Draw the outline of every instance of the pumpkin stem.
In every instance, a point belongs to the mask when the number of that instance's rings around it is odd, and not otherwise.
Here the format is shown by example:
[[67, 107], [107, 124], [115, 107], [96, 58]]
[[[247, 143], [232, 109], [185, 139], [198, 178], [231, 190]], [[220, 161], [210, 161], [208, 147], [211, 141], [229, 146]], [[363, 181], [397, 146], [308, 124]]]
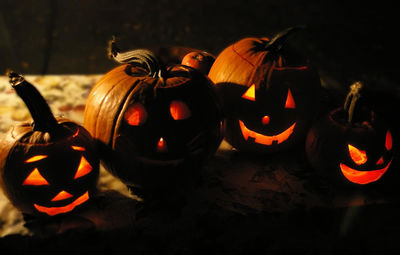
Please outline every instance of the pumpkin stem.
[[18, 95], [24, 102], [28, 108], [32, 117], [34, 122], [33, 126], [33, 130], [38, 131], [53, 133], [58, 131], [59, 125], [57, 121], [51, 111], [50, 107], [37, 89], [30, 83], [25, 80], [23, 76], [10, 70], [6, 73], [9, 77], [9, 82], [15, 90]]
[[282, 31], [277, 34], [266, 44], [265, 49], [266, 50], [274, 52], [277, 52], [281, 50], [287, 39], [289, 35], [290, 35], [295, 32], [304, 28], [304, 26], [297, 26], [293, 27], [290, 27]]
[[114, 36], [109, 42], [108, 51], [108, 56], [113, 59], [117, 62], [121, 64], [128, 64], [136, 66], [140, 66], [148, 70], [148, 76], [156, 78], [162, 78], [164, 71], [164, 67], [157, 58], [154, 53], [149, 50], [145, 49], [138, 49], [125, 52], [121, 53], [119, 48], [116, 45], [116, 40]]
[[108, 40], [107, 55], [109, 59], [111, 59], [115, 57], [120, 51], [120, 50], [116, 45], [116, 37], [114, 36], [112, 36], [112, 38], [109, 42]]
[[344, 105], [344, 109], [348, 114], [348, 123], [352, 123], [353, 118], [354, 114], [354, 110], [357, 102], [361, 96], [361, 92], [363, 88], [363, 83], [359, 81], [358, 81], [350, 85], [350, 90], [346, 97]]

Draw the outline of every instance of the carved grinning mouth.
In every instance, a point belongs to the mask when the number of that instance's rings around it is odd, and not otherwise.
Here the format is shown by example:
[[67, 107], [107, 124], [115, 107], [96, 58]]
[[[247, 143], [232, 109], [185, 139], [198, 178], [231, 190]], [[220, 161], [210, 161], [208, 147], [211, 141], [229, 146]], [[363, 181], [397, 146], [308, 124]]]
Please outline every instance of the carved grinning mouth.
[[392, 161], [393, 160], [390, 160], [386, 167], [380, 169], [368, 171], [361, 171], [353, 169], [342, 163], [340, 163], [340, 168], [344, 176], [350, 181], [357, 184], [367, 184], [376, 181], [381, 178], [382, 175], [386, 172], [390, 165]]
[[34, 204], [34, 207], [40, 212], [48, 214], [49, 216], [53, 216], [58, 214], [65, 213], [72, 211], [75, 207], [80, 205], [87, 201], [89, 198], [89, 194], [87, 190], [83, 195], [79, 197], [71, 203], [65, 206], [57, 207], [47, 207]]
[[272, 145], [275, 141], [278, 145], [279, 144], [287, 140], [293, 132], [294, 129], [296, 125], [296, 123], [294, 123], [287, 129], [279, 134], [271, 136], [263, 135], [251, 130], [246, 127], [244, 123], [240, 120], [239, 119], [239, 123], [243, 137], [247, 142], [249, 137], [253, 138], [255, 143], [266, 145]]

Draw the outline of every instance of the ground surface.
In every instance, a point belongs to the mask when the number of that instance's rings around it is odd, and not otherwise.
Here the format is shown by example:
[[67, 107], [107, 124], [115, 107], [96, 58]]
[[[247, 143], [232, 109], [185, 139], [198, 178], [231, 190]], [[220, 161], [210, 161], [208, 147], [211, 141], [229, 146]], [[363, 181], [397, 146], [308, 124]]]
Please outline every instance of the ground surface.
[[[206, 177], [201, 186], [160, 203], [143, 204], [128, 196], [126, 188], [103, 171], [101, 182], [104, 190], [89, 208], [65, 219], [46, 222], [25, 219], [2, 197], [0, 227], [4, 236], [0, 241], [0, 248], [22, 252], [35, 249], [53, 253], [60, 248], [65, 252], [106, 254], [122, 252], [128, 247], [135, 253], [164, 254], [253, 254], [257, 251], [267, 254], [341, 254], [346, 253], [389, 254], [389, 249], [398, 254], [399, 203], [396, 196], [398, 173], [394, 171], [386, 177], [386, 185], [379, 185], [370, 190], [354, 190], [342, 193], [314, 179], [302, 154], [276, 155], [260, 160], [238, 154], [225, 145], [203, 170]], [[319, 70], [324, 87], [331, 92], [332, 104], [339, 102], [351, 81], [362, 80], [369, 86], [375, 105], [394, 127], [394, 133], [398, 134], [398, 121], [392, 116], [397, 116], [400, 108], [400, 83], [397, 72], [398, 41], [396, 31], [397, 8], [384, 1], [367, 3], [355, 1], [271, 1], [259, 0], [237, 1], [186, 0], [156, 1], [120, 1], [2, 0], [0, 4], [0, 73], [10, 68], [25, 74], [95, 74], [88, 77], [55, 76], [33, 77], [31, 81], [41, 85], [41, 91], [49, 98], [53, 111], [80, 121], [86, 94], [96, 79], [116, 64], [106, 58], [105, 50], [112, 35], [116, 35], [123, 49], [158, 46], [180, 45], [202, 49], [218, 54], [224, 47], [245, 36], [269, 36], [289, 26], [306, 25], [307, 29], [292, 38], [290, 46], [306, 53]], [[13, 96], [3, 77], [3, 84], [0, 88], [1, 133], [7, 130], [12, 121], [24, 120], [29, 117]], [[394, 165], [392, 170], [399, 170], [399, 164]], [[110, 189], [122, 192], [113, 193]], [[61, 83], [64, 90], [59, 90]]]

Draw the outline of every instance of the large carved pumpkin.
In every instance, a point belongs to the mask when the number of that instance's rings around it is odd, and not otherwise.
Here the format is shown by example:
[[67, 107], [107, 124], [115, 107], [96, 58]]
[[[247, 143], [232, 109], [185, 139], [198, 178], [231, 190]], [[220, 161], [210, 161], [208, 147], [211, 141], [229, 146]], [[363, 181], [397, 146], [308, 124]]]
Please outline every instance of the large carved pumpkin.
[[306, 148], [307, 156], [311, 164], [322, 176], [326, 177], [335, 184], [346, 184], [362, 185], [373, 183], [381, 179], [392, 163], [394, 153], [392, 133], [386, 123], [376, 115], [374, 111], [370, 109], [364, 104], [356, 104], [357, 100], [361, 97], [360, 91], [363, 86], [358, 82], [352, 85], [344, 106], [333, 110], [324, 116], [313, 125], [308, 134], [306, 142]]
[[94, 141], [88, 132], [81, 126], [69, 120], [61, 118], [54, 118], [50, 109], [38, 91], [20, 75], [10, 73], [11, 83], [18, 95], [22, 98], [29, 109], [33, 118], [33, 123], [22, 123], [14, 126], [3, 138], [0, 143], [0, 185], [11, 202], [25, 214], [42, 215], [52, 216], [70, 212], [84, 204], [91, 199], [95, 192], [99, 171], [99, 160], [95, 150]]
[[289, 148], [304, 140], [305, 135], [316, 112], [320, 90], [320, 82], [318, 73], [313, 69], [308, 60], [286, 50], [284, 43], [288, 36], [294, 29], [290, 28], [278, 34], [271, 39], [265, 38], [245, 38], [225, 48], [217, 57], [209, 73], [209, 77], [215, 84], [217, 92], [221, 100], [225, 117], [223, 125], [224, 136], [229, 143], [239, 150], [263, 153], [273, 151], [281, 150]]
[[84, 116], [84, 125], [93, 136], [97, 139], [104, 152], [103, 158], [106, 168], [126, 183], [137, 187], [154, 188], [167, 185], [177, 178], [188, 175], [208, 157], [214, 153], [220, 141], [220, 112], [213, 89], [211, 81], [204, 75], [195, 69], [181, 65], [174, 65], [164, 68], [150, 51], [142, 50], [120, 53], [113, 48], [113, 57], [122, 64], [103, 76], [95, 85], [91, 91], [88, 98]]

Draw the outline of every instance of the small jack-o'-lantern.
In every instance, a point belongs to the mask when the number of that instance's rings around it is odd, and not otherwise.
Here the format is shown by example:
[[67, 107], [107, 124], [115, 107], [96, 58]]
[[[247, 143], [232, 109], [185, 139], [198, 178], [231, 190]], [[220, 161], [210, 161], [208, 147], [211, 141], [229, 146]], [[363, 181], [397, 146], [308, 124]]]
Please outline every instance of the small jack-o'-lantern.
[[223, 127], [224, 135], [228, 142], [238, 149], [244, 151], [267, 152], [285, 149], [294, 145], [304, 138], [311, 121], [314, 117], [320, 89], [320, 82], [318, 74], [306, 61], [284, 50], [283, 44], [287, 37], [294, 29], [290, 28], [278, 34], [270, 40], [266, 38], [245, 38], [229, 46], [218, 55], [209, 73], [210, 79], [215, 83], [216, 89], [222, 103], [225, 118]]
[[195, 69], [181, 65], [174, 65], [164, 68], [150, 51], [144, 50], [137, 50], [121, 54], [112, 47], [113, 56], [121, 65], [113, 69], [97, 82], [90, 93], [87, 102], [84, 117], [84, 125], [87, 129], [110, 153], [106, 153], [102, 158], [107, 169], [128, 184], [147, 188], [169, 183], [166, 178], [179, 178], [174, 171], [190, 164], [191, 166], [184, 169], [185, 173], [191, 173], [193, 167], [215, 152], [220, 141], [220, 111], [217, 104], [211, 81], [204, 75]]
[[335, 109], [315, 123], [309, 132], [306, 141], [306, 148], [307, 156], [312, 166], [323, 174], [327, 176], [336, 183], [368, 184], [378, 181], [390, 167], [393, 157], [393, 141], [392, 134], [387, 125], [375, 115], [373, 111], [360, 104], [356, 104], [357, 100], [361, 97], [360, 93], [362, 86], [361, 82], [357, 82], [352, 85], [343, 108]]
[[36, 88], [15, 73], [10, 73], [11, 83], [18, 95], [22, 98], [29, 109], [33, 118], [34, 123], [23, 123], [15, 126], [5, 135], [0, 144], [0, 185], [11, 202], [24, 213], [29, 214], [54, 216], [60, 214], [67, 213], [84, 204], [94, 195], [99, 172], [99, 160], [95, 151], [94, 141], [86, 130], [81, 126], [66, 119], [54, 118], [49, 107]]

